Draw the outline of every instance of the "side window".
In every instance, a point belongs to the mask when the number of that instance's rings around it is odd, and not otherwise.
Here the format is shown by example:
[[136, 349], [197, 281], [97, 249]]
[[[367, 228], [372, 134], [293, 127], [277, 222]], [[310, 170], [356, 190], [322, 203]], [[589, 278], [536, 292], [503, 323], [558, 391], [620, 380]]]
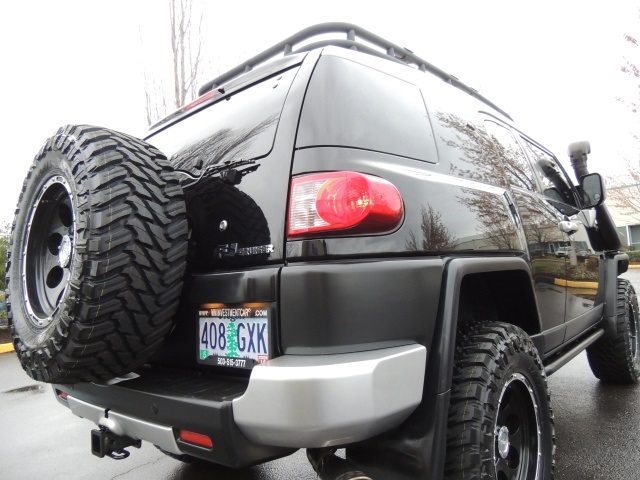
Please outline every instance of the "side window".
[[471, 109], [459, 108], [453, 111], [430, 105], [430, 113], [436, 138], [440, 161], [444, 168], [449, 174], [475, 181], [508, 188], [509, 184], [501, 156], [496, 150], [496, 140], [486, 131], [476, 113]]
[[490, 145], [494, 151], [494, 154], [502, 159], [506, 176], [510, 186], [524, 189], [539, 192], [539, 188], [536, 182], [532, 168], [522, 149], [513, 135], [508, 129], [497, 123], [489, 120], [485, 120], [485, 125], [488, 132], [491, 136], [493, 140]]
[[281, 112], [288, 92], [297, 72], [297, 67], [281, 73], [275, 78], [260, 81], [209, 106], [148, 137], [147, 141], [154, 145], [170, 158], [174, 168], [194, 172], [197, 176], [209, 166], [221, 164], [226, 161], [248, 160], [266, 156], [272, 148]]
[[543, 192], [553, 205], [563, 213], [568, 214], [576, 213], [570, 212], [565, 208], [561, 208], [558, 204], [559, 203], [576, 208], [576, 201], [568, 179], [557, 163], [555, 158], [526, 139], [522, 138], [524, 147], [531, 159], [533, 165], [538, 173], [543, 185]]
[[437, 152], [429, 119], [423, 98], [418, 87], [393, 76], [349, 60], [327, 55], [320, 58], [309, 84], [302, 111], [296, 146], [300, 148], [331, 145], [349, 147], [389, 153], [434, 163], [438, 162]]

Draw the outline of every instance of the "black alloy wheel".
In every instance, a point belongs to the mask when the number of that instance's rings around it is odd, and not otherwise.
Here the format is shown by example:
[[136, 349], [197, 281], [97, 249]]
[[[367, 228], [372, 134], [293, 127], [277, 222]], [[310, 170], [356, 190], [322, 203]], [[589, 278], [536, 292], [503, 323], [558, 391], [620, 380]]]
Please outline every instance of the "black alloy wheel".
[[71, 188], [63, 176], [54, 176], [48, 180], [30, 208], [27, 224], [21, 274], [23, 283], [25, 308], [28, 313], [28, 319], [36, 329], [47, 327], [52, 321], [71, 278], [71, 269], [74, 251], [75, 218]]
[[539, 471], [539, 459], [541, 455], [540, 431], [541, 431], [539, 410], [531, 383], [525, 376], [519, 373], [513, 373], [504, 385], [499, 399], [497, 420], [494, 430], [494, 462], [497, 480], [526, 479], [533, 479], [538, 478], [535, 473]]
[[184, 197], [179, 178], [164, 155], [154, 147], [139, 139], [99, 127], [70, 125], [62, 128], [46, 142], [36, 157], [24, 181], [13, 226], [7, 265], [7, 314], [15, 350], [25, 371], [36, 380], [52, 383], [70, 383], [108, 380], [125, 374], [144, 364], [159, 347], [172, 327], [181, 296], [187, 253], [187, 223]]
[[549, 480], [554, 478], [555, 458], [555, 438], [553, 417], [543, 364], [531, 339], [522, 329], [510, 324], [498, 322], [474, 323], [459, 326], [456, 341], [456, 350], [448, 419], [447, 446], [445, 465], [445, 478], [449, 480]]

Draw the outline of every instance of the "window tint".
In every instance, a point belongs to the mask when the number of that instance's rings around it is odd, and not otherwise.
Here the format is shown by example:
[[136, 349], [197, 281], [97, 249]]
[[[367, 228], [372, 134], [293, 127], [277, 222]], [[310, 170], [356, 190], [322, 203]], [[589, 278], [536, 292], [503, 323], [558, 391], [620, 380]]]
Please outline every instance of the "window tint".
[[529, 156], [534, 167], [537, 171], [542, 182], [543, 188], [543, 193], [553, 202], [551, 203], [564, 213], [569, 214], [557, 205], [557, 201], [576, 208], [576, 203], [574, 195], [567, 178], [554, 157], [530, 142], [523, 137], [523, 145]]
[[[505, 134], [501, 132], [494, 134], [484, 125], [485, 117], [478, 112], [483, 106], [476, 100], [462, 93], [444, 82], [427, 77], [421, 85], [428, 107], [435, 135], [442, 171], [456, 176], [506, 188], [515, 183], [523, 188], [531, 188], [531, 173], [525, 174], [506, 168], [505, 161], [506, 156], [515, 159], [508, 164], [517, 167], [524, 155], [511, 138], [508, 142], [497, 139]], [[504, 129], [494, 124], [496, 129]], [[515, 148], [509, 148], [512, 143]]]
[[344, 146], [389, 153], [436, 163], [437, 155], [431, 127], [422, 95], [416, 86], [377, 70], [345, 59], [323, 55], [316, 66], [305, 98], [297, 141], [297, 148], [316, 146]]
[[455, 113], [430, 105], [430, 112], [432, 116], [433, 124], [440, 161], [445, 171], [453, 175], [485, 183], [507, 187], [508, 183], [500, 157], [496, 153], [496, 148], [492, 145], [493, 139], [482, 126], [476, 122], [473, 112], [468, 112], [458, 109]]
[[524, 189], [532, 191], [539, 191], [533, 170], [522, 149], [513, 135], [507, 128], [495, 122], [487, 120], [485, 125], [493, 140], [489, 145], [494, 149], [497, 156], [502, 158], [506, 175], [510, 186]]
[[220, 164], [226, 161], [249, 160], [267, 155], [272, 147], [281, 111], [288, 91], [297, 72], [294, 68], [233, 94], [155, 134], [147, 140], [168, 156], [176, 169], [199, 172], [208, 166]]

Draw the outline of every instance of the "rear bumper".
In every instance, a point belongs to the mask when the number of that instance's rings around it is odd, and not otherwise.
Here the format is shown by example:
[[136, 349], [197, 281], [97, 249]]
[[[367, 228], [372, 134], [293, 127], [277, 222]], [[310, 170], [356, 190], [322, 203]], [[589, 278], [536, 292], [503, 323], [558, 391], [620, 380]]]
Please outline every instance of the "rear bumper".
[[333, 355], [305, 356], [285, 355], [253, 369], [247, 391], [240, 397], [233, 400], [234, 421], [248, 439], [257, 443], [288, 447], [322, 447], [355, 443], [391, 429], [403, 422], [421, 401], [426, 361], [426, 348], [420, 345], [412, 345], [365, 352]]
[[179, 448], [172, 428], [170, 427], [150, 422], [113, 411], [109, 411], [103, 407], [97, 406], [70, 396], [67, 396], [67, 403], [72, 412], [78, 416], [92, 421], [97, 425], [105, 427], [117, 435], [126, 436], [136, 439], [143, 439], [171, 453], [178, 454], [184, 453]]
[[[140, 377], [104, 385], [92, 384], [56, 385], [54, 389], [68, 392], [67, 400], [58, 399], [76, 414], [108, 428], [115, 433], [151, 442], [172, 453], [192, 455], [232, 467], [254, 464], [291, 453], [292, 448], [316, 447], [351, 444], [371, 437], [397, 426], [405, 420], [420, 402], [422, 398], [427, 351], [424, 346], [416, 344], [364, 352], [331, 355], [301, 356], [286, 355], [254, 368], [248, 381], [220, 379], [191, 372], [159, 370], [143, 372]], [[193, 446], [177, 439], [179, 429], [194, 431], [210, 436], [214, 444], [212, 450]]]

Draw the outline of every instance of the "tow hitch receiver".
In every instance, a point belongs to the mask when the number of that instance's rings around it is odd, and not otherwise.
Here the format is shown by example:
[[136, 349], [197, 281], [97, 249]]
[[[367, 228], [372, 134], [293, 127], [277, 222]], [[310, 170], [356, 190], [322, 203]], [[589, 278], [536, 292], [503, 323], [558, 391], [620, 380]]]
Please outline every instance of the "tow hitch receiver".
[[105, 427], [100, 427], [100, 429], [95, 429], [91, 431], [91, 448], [93, 455], [102, 458], [106, 456], [116, 460], [125, 459], [130, 455], [130, 451], [124, 450], [128, 447], [141, 448], [141, 440], [136, 440], [130, 437], [118, 435], [110, 431]]

